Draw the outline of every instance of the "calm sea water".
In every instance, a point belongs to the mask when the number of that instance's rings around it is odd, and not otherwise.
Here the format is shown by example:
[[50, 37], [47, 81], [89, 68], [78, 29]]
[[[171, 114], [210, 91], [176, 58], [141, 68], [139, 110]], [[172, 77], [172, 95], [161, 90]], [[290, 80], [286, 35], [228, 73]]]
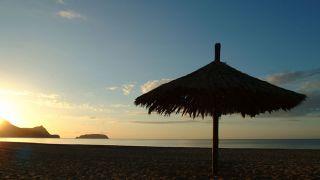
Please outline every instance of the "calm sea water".
[[[0, 141], [17, 142], [29, 142], [33, 143], [56, 144], [66, 144], [99, 145], [115, 145], [138, 146], [143, 146], [166, 147], [189, 147], [210, 148], [213, 142], [209, 139], [106, 139], [84, 139], [62, 138], [58, 139], [50, 138], [0, 138]], [[220, 148], [258, 148], [281, 149], [320, 149], [320, 139], [223, 139], [219, 141]]]

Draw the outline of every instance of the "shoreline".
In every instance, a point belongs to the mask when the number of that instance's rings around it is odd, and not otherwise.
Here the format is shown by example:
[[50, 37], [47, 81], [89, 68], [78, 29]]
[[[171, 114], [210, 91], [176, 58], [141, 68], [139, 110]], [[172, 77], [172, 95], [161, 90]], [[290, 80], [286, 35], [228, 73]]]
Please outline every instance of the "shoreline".
[[[56, 146], [54, 145], [61, 146], [88, 146], [107, 147], [115, 147], [132, 148], [136, 148], [134, 147], [141, 148], [177, 148], [196, 149], [207, 149], [211, 150], [213, 148], [209, 147], [182, 147], [160, 146], [156, 146], [138, 145], [121, 145], [103, 144], [60, 144], [37, 142], [23, 142], [5, 141], [1, 141], [0, 139], [0, 144], [3, 143], [25, 144], [36, 145], [51, 145]], [[223, 149], [246, 150], [303, 150], [320, 151], [320, 149], [314, 149], [304, 148], [306, 149], [300, 148], [293, 149], [279, 148], [239, 148], [235, 147], [229, 148], [223, 148], [219, 147], [219, 149]]]
[[[0, 142], [0, 179], [65, 179], [69, 178], [84, 179], [195, 179], [209, 179], [211, 171], [211, 148], [168, 147], [125, 146], [109, 145], [87, 145], [51, 144], [8, 142]], [[218, 150], [220, 155], [219, 164], [219, 175], [224, 179], [315, 179], [320, 178], [320, 150], [298, 149], [235, 149], [223, 148]]]
[[[62, 138], [57, 139], [55, 138], [0, 138], [0, 142], [11, 142], [34, 143], [49, 144], [53, 144], [86, 145], [106, 145], [129, 146], [157, 147], [189, 147], [208, 148], [212, 148], [212, 140], [193, 140], [183, 139], [179, 140], [173, 139], [168, 140], [150, 139], [138, 139], [134, 140], [130, 139], [84, 139]], [[277, 140], [273, 139], [269, 140], [262, 139], [252, 140], [247, 139], [239, 140], [228, 140], [222, 139], [219, 143], [220, 148], [245, 149], [305, 149], [309, 149], [320, 150], [320, 139], [304, 139], [300, 140], [294, 139], [289, 139]]]

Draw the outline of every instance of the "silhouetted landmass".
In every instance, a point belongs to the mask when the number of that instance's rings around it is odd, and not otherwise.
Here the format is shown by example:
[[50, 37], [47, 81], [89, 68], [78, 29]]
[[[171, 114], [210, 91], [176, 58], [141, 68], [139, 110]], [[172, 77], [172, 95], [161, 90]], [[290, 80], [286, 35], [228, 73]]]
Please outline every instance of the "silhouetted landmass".
[[60, 138], [60, 136], [58, 135], [51, 135], [43, 126], [39, 126], [32, 128], [20, 128], [9, 123], [9, 122], [5, 120], [1, 123], [0, 124], [0, 137], [9, 137], [28, 138]]
[[109, 139], [107, 135], [101, 134], [84, 134], [86, 135], [81, 135], [78, 137], [75, 138], [79, 139]]

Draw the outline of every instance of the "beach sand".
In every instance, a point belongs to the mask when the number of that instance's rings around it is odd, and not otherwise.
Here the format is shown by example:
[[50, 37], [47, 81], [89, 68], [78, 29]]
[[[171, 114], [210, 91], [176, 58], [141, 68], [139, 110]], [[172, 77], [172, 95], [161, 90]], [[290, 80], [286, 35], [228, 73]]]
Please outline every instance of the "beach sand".
[[[0, 179], [122, 179], [209, 179], [211, 170], [211, 149], [205, 148], [172, 148], [150, 147], [105, 146], [92, 145], [56, 145], [42, 144], [22, 143], [0, 142]], [[219, 171], [221, 179], [320, 179], [320, 150], [278, 150], [256, 149], [220, 149]]]

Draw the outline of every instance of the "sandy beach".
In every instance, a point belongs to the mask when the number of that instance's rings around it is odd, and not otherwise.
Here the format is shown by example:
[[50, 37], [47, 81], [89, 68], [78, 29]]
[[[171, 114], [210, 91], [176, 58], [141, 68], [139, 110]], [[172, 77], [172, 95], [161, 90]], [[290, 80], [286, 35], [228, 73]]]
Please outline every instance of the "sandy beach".
[[[0, 142], [0, 179], [209, 179], [211, 170], [211, 149], [205, 148], [171, 148], [149, 147], [108, 146], [86, 145], [58, 145], [4, 142]], [[221, 179], [320, 179], [320, 150], [278, 150], [256, 149], [220, 149], [220, 175]]]

